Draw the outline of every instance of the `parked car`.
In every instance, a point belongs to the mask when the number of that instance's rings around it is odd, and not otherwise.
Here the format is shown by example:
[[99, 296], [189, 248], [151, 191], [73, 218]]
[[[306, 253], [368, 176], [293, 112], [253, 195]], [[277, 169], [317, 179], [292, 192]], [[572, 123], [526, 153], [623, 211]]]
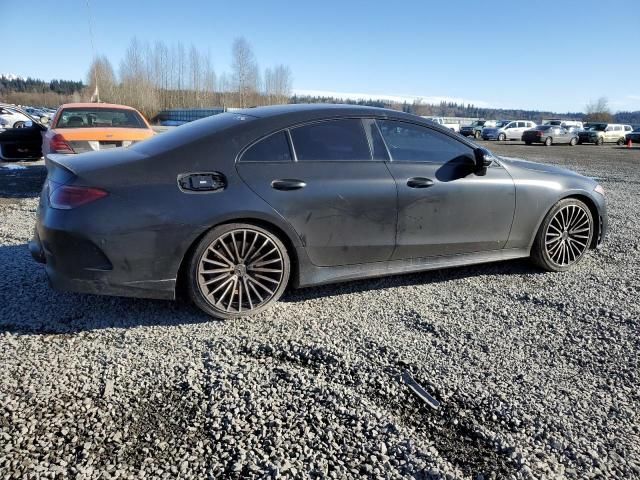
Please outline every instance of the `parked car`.
[[0, 110], [10, 110], [19, 114], [27, 120], [20, 120], [21, 123], [14, 129], [11, 120], [7, 120], [0, 116], [0, 160], [6, 161], [27, 160], [39, 160], [42, 156], [42, 137], [47, 128], [46, 124], [49, 119], [44, 117], [39, 119], [31, 116], [19, 107], [0, 104]]
[[8, 128], [20, 128], [24, 127], [27, 122], [31, 121], [31, 119], [24, 110], [17, 106], [4, 104], [0, 104], [0, 117], [5, 121]]
[[496, 122], [492, 120], [477, 120], [468, 125], [460, 127], [460, 134], [467, 137], [471, 136], [476, 139], [480, 139], [482, 135], [483, 128], [490, 127], [495, 127]]
[[512, 159], [499, 158], [454, 132], [416, 116], [391, 110], [344, 105], [313, 104], [263, 107], [220, 114], [184, 125], [128, 148], [73, 155], [50, 155], [47, 163], [48, 175], [41, 195], [35, 234], [29, 248], [35, 259], [44, 263], [51, 284], [57, 289], [89, 293], [172, 299], [183, 286], [196, 305], [213, 317], [230, 318], [260, 312], [277, 300], [288, 286], [298, 287], [531, 256], [544, 270], [567, 271], [603, 239], [608, 225], [603, 189], [594, 180], [557, 167]]
[[625, 135], [625, 143], [629, 142], [627, 141], [631, 141], [634, 143], [640, 143], [640, 127], [639, 127], [630, 132]]
[[449, 123], [445, 122], [444, 118], [440, 117], [422, 117], [429, 121], [450, 129], [456, 132], [460, 132], [460, 124], [458, 123]]
[[523, 132], [537, 125], [531, 121], [502, 121], [497, 123], [495, 127], [485, 128], [482, 131], [482, 138], [485, 140], [498, 140], [502, 141], [509, 140], [521, 140]]
[[587, 128], [579, 133], [579, 139], [578, 143], [590, 143], [598, 145], [601, 145], [605, 143], [616, 143], [620, 145], [624, 144], [626, 134], [632, 131], [631, 127], [627, 125], [608, 123], [589, 123]]
[[542, 124], [545, 125], [560, 126], [565, 128], [574, 127], [581, 129], [583, 128], [583, 122], [579, 121], [572, 120], [554, 119], [550, 119], [548, 120], [544, 120]]
[[562, 127], [551, 125], [540, 125], [525, 131], [522, 136], [522, 140], [525, 144], [530, 145], [533, 143], [541, 143], [546, 146], [550, 146], [553, 144], [568, 144], [572, 146], [576, 145], [578, 142], [578, 134]]
[[137, 142], [153, 136], [154, 132], [143, 116], [136, 110], [130, 107], [122, 105], [102, 103], [72, 103], [63, 105], [59, 108], [51, 123], [49, 130], [45, 134], [42, 148], [45, 156], [58, 153], [73, 154], [119, 147], [127, 147]]

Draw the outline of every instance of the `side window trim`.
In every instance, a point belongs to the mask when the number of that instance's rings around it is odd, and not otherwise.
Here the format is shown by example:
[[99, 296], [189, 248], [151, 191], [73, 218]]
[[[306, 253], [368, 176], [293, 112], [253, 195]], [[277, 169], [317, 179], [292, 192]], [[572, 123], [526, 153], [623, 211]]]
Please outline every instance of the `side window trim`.
[[285, 131], [287, 139], [289, 145], [290, 153], [292, 157], [292, 162], [298, 162], [298, 158], [289, 128], [287, 128], [283, 131]]
[[439, 162], [431, 161], [407, 160], [396, 160], [394, 159], [378, 124], [379, 120], [393, 121], [398, 123], [411, 125], [427, 129], [432, 132], [440, 133], [452, 140], [473, 150], [474, 148], [458, 139], [437, 130], [426, 125], [407, 121], [390, 118], [376, 118], [375, 122], [383, 142], [387, 151], [388, 158], [387, 162], [398, 163], [423, 164], [433, 164], [431, 165], [439, 164]]
[[385, 162], [390, 160], [385, 160], [376, 159], [375, 156], [376, 151], [375, 149], [374, 140], [371, 134], [371, 128], [375, 128], [382, 143], [385, 149], [387, 159], [391, 158], [389, 150], [379, 128], [377, 123], [376, 118], [370, 117], [364, 117], [360, 119], [369, 144], [370, 152], [372, 161], [377, 162]]
[[[286, 164], [295, 162], [297, 159], [295, 155], [295, 151], [288, 128], [275, 131], [262, 136], [250, 143], [240, 150], [235, 159], [235, 163], [271, 163]], [[244, 154], [254, 146], [270, 137], [281, 133], [285, 133], [287, 139], [290, 157], [291, 156], [291, 160], [283, 160], [261, 161], [243, 160]]]
[[289, 139], [291, 152], [295, 162], [299, 162], [291, 130], [302, 127], [334, 121], [345, 120], [355, 120], [359, 123], [366, 140], [369, 147], [369, 159], [353, 160], [304, 160], [305, 163], [321, 162], [322, 163], [361, 163], [380, 162], [380, 160], [374, 160], [373, 151], [369, 142], [369, 138], [363, 121], [363, 117], [351, 116], [346, 116], [344, 117], [332, 117], [316, 119], [292, 125], [284, 129], [287, 131], [287, 135]]
[[382, 136], [382, 132], [380, 129], [377, 119], [373, 119], [373, 123], [375, 124], [375, 128], [377, 129], [379, 136], [385, 148], [387, 154], [387, 158], [388, 158], [387, 162], [392, 162], [393, 160], [390, 150], [383, 135]]

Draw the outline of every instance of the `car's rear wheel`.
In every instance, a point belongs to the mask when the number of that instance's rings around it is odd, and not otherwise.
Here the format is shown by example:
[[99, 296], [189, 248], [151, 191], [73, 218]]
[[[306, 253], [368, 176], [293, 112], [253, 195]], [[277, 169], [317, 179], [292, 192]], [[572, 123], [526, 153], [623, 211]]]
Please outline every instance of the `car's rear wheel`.
[[574, 136], [570, 141], [570, 143], [569, 141], [570, 146], [575, 146], [578, 142], [578, 141]]
[[595, 143], [595, 144], [599, 146], [603, 145], [604, 141], [603, 138], [598, 138]]
[[478, 140], [481, 138], [481, 132], [479, 131], [475, 131], [474, 136], [475, 139]]
[[532, 250], [532, 258], [544, 270], [557, 272], [566, 271], [581, 260], [591, 244], [594, 231], [593, 216], [585, 203], [577, 199], [570, 198], [562, 200], [555, 204], [545, 218], [536, 236]]
[[506, 135], [503, 133], [502, 133], [498, 136], [498, 140], [501, 141], [505, 141], [506, 139]]
[[625, 141], [624, 143], [624, 138], [623, 140], [622, 138], [618, 140], [617, 143], [618, 146], [624, 145]]
[[553, 142], [551, 137], [547, 137], [545, 140], [544, 145], [547, 146], [551, 146]]
[[21, 121], [18, 121], [14, 123], [13, 128], [24, 128], [25, 126], [25, 122]]
[[251, 224], [226, 224], [214, 228], [199, 242], [190, 260], [188, 291], [195, 304], [206, 313], [217, 318], [226, 319], [254, 314], [264, 310], [280, 298], [286, 287], [290, 276], [290, 260], [285, 246], [278, 237], [266, 229]]

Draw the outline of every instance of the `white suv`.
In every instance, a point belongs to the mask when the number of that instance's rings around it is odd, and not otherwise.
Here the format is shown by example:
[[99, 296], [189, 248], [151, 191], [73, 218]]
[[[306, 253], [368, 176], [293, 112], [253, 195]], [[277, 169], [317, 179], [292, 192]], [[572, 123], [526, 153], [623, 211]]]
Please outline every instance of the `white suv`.
[[521, 120], [519, 121], [502, 121], [497, 123], [495, 128], [484, 128], [482, 131], [482, 138], [485, 140], [498, 140], [502, 141], [507, 140], [521, 140], [523, 132], [536, 126], [536, 122]]

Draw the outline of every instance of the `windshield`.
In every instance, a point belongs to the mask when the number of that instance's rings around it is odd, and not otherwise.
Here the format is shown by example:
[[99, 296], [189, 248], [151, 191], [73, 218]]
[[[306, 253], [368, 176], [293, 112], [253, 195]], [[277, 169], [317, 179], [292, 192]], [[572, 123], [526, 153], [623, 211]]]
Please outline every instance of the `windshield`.
[[509, 124], [511, 122], [509, 121], [500, 121], [496, 123], [496, 128], [500, 128], [505, 126]]
[[114, 108], [88, 108], [67, 108], [63, 110], [54, 128], [97, 128], [106, 127], [129, 128], [148, 128], [142, 117], [134, 110]]
[[595, 131], [605, 131], [607, 126], [606, 124], [599, 124], [595, 125], [591, 125], [588, 129], [588, 130]]
[[482, 126], [487, 122], [483, 121], [477, 121], [472, 125], [477, 126]]

